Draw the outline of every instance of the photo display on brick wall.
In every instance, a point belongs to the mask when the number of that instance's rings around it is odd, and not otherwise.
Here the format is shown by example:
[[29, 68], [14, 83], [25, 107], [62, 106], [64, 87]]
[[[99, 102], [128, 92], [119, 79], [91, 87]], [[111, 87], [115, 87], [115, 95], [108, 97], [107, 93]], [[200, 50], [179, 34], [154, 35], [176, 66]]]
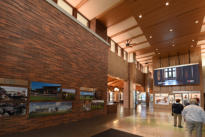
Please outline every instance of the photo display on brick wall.
[[104, 100], [84, 100], [82, 107], [82, 110], [85, 111], [97, 110], [104, 109]]
[[83, 100], [93, 100], [95, 97], [95, 92], [91, 91], [80, 91], [80, 99]]
[[76, 90], [74, 89], [67, 89], [63, 88], [62, 91], [62, 96], [64, 100], [75, 100], [76, 92]]
[[0, 78], [0, 118], [2, 117], [19, 116], [26, 115], [26, 106], [28, 98], [28, 81], [12, 79]]
[[63, 114], [68, 113], [72, 111], [72, 102], [31, 102], [29, 105], [29, 116], [30, 118], [44, 116], [55, 115], [59, 114]]
[[43, 83], [45, 82], [31, 82], [30, 91], [30, 101], [50, 101], [61, 100], [62, 96], [61, 95], [61, 84]]

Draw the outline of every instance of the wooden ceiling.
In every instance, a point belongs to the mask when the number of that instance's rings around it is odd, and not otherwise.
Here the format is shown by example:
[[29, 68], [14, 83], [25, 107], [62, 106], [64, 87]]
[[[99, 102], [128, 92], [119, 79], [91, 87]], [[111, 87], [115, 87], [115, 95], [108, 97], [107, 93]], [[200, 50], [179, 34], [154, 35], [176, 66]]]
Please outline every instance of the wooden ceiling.
[[[111, 2], [106, 2], [107, 0], [98, 0], [98, 2], [93, 2], [97, 0], [78, 0], [79, 2], [75, 5], [81, 5], [78, 8], [84, 16], [88, 17], [89, 19], [96, 18], [106, 25], [108, 29], [108, 35], [117, 43], [128, 52], [135, 52], [137, 56], [137, 60], [142, 60], [138, 62], [143, 64], [152, 63], [151, 57], [155, 55], [160, 56], [164, 56], [173, 55], [186, 52], [190, 49], [194, 49], [197, 45], [198, 41], [205, 39], [205, 26], [202, 28], [204, 16], [205, 16], [205, 0], [109, 0]], [[135, 44], [131, 47], [127, 48], [125, 45], [126, 40], [132, 40]], [[169, 2], [168, 6], [166, 6], [166, 2]], [[142, 18], [139, 18], [139, 15], [142, 15]], [[68, 2], [73, 0], [67, 0]], [[84, 10], [86, 6], [87, 10]], [[98, 10], [98, 13], [94, 11]], [[141, 56], [143, 55], [149, 55], [147, 56]], [[94, 14], [92, 12], [96, 13]]]
[[115, 78], [110, 76], [108, 76], [108, 82], [107, 83], [108, 87], [114, 87], [112, 88], [116, 87], [122, 89], [124, 88], [124, 81], [120, 79]]

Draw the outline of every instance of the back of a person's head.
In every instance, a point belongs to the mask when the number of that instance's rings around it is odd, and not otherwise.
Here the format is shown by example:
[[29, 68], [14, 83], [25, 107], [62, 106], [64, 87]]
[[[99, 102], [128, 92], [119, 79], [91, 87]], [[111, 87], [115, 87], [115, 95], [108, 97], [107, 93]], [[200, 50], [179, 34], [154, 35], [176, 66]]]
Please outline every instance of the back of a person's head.
[[180, 101], [180, 99], [176, 99], [176, 102], [179, 103]]
[[190, 100], [190, 104], [197, 104], [197, 102], [196, 98], [191, 98]]

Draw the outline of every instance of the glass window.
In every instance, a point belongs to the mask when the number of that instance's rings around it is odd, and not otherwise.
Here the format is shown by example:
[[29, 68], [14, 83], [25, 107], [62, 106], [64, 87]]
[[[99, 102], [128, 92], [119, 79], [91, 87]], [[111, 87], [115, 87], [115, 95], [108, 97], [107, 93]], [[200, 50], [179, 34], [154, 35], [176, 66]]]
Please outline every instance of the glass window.
[[172, 72], [170, 70], [169, 72], [169, 76], [171, 79], [172, 75]]
[[57, 3], [60, 7], [66, 11], [71, 15], [73, 14], [73, 8], [63, 0], [58, 0]]
[[118, 56], [121, 56], [121, 49], [118, 45]]
[[81, 22], [83, 24], [88, 27], [88, 20], [80, 14], [78, 12], [77, 14], [77, 20]]
[[115, 42], [111, 40], [111, 51], [114, 52], [115, 52]]
[[165, 71], [165, 78], [168, 78], [168, 73], [169, 72]]
[[124, 60], [127, 60], [127, 54], [125, 50], [124, 53]]

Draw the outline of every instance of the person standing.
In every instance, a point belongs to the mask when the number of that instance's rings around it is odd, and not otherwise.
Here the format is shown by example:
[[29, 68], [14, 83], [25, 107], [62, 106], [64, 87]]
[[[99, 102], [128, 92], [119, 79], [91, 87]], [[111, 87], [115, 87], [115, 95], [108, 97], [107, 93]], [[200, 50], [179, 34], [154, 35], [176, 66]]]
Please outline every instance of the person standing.
[[181, 114], [183, 110], [183, 108], [184, 108], [182, 104], [180, 104], [180, 99], [176, 99], [176, 103], [173, 103], [172, 106], [172, 113], [174, 117], [174, 125], [176, 128], [178, 122], [178, 127], [181, 128], [183, 128], [181, 124], [182, 119], [182, 115]]
[[199, 106], [197, 104], [197, 100], [195, 98], [191, 98], [193, 99], [190, 99], [190, 105], [186, 106], [183, 111], [182, 113], [182, 117], [183, 116], [186, 123], [187, 132], [186, 133], [186, 137], [190, 137], [192, 136], [192, 132], [195, 128], [196, 130], [196, 137], [202, 137], [202, 131], [203, 123], [205, 123], [205, 113], [203, 109]]

